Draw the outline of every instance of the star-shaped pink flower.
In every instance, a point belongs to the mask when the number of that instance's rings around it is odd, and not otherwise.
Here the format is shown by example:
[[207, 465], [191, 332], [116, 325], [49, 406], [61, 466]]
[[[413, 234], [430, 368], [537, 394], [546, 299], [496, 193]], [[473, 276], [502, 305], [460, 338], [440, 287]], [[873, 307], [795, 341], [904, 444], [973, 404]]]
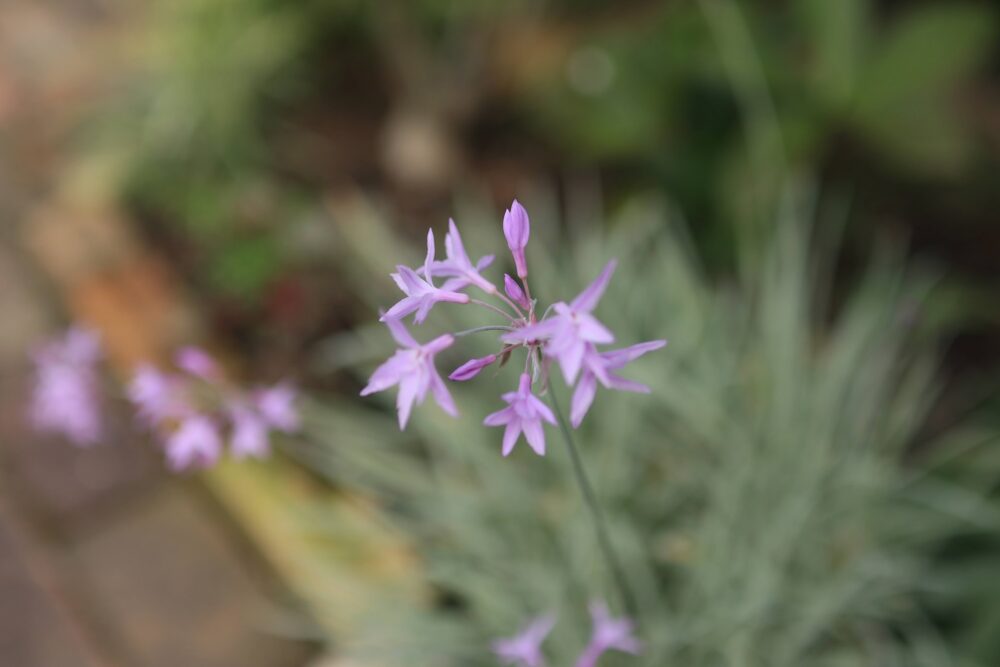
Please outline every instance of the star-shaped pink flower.
[[488, 426], [506, 426], [503, 438], [502, 455], [508, 457], [522, 432], [531, 448], [540, 456], [545, 455], [545, 437], [542, 421], [555, 425], [556, 421], [552, 411], [531, 392], [531, 376], [525, 373], [520, 376], [518, 391], [504, 393], [501, 398], [508, 403], [508, 407], [487, 416], [483, 423]]
[[424, 277], [409, 267], [398, 265], [396, 273], [390, 275], [406, 296], [392, 307], [380, 318], [383, 322], [404, 317], [411, 313], [416, 312], [414, 320], [418, 324], [424, 321], [434, 304], [440, 302], [469, 303], [469, 295], [434, 286], [432, 267], [434, 262], [435, 250], [433, 231], [429, 229], [427, 239], [427, 253], [423, 269]]
[[646, 385], [620, 377], [611, 371], [619, 369], [648, 352], [658, 349], [666, 345], [666, 340], [654, 340], [607, 352], [597, 352], [593, 345], [589, 345], [585, 351], [580, 378], [573, 395], [570, 414], [570, 421], [575, 429], [579, 426], [590, 407], [595, 396], [598, 382], [607, 388], [638, 393], [650, 393], [650, 388]]
[[394, 339], [402, 348], [374, 371], [367, 385], [361, 392], [362, 397], [385, 390], [398, 384], [397, 408], [400, 428], [405, 429], [413, 404], [422, 404], [429, 390], [433, 395], [435, 400], [442, 409], [451, 416], [457, 416], [457, 409], [450, 394], [434, 365], [434, 356], [454, 343], [454, 337], [449, 334], [445, 334], [425, 344], [418, 343], [410, 334], [400, 320], [384, 320]]
[[544, 352], [547, 356], [558, 360], [567, 384], [572, 384], [578, 376], [588, 344], [606, 344], [614, 341], [614, 335], [591, 314], [607, 286], [617, 264], [612, 260], [604, 268], [599, 276], [569, 304], [559, 302], [553, 305], [555, 315], [539, 323], [520, 328], [502, 336], [502, 341], [510, 343], [522, 343], [538, 340], [545, 340]]
[[[449, 223], [449, 230], [445, 237], [446, 260], [438, 261], [432, 261], [429, 268], [434, 277], [439, 276], [449, 278], [440, 288], [445, 291], [457, 291], [471, 284], [476, 286], [488, 294], [493, 294], [497, 292], [497, 288], [479, 273], [494, 261], [494, 255], [483, 256], [474, 265], [466, 251], [456, 224], [450, 218]], [[422, 270], [424, 277], [428, 277], [426, 264]]]

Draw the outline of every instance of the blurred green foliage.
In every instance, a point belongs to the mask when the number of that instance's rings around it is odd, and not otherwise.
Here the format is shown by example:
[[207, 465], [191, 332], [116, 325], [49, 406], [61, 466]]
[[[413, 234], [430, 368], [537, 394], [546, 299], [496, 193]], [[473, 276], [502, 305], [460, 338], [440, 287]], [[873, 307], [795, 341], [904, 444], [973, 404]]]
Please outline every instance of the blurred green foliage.
[[846, 145], [855, 144], [890, 170], [918, 178], [952, 178], [961, 173], [975, 149], [975, 129], [961, 113], [955, 94], [984, 64], [996, 43], [995, 12], [985, 5], [960, 2], [920, 5], [898, 12], [889, 22], [878, 16], [874, 0], [808, 0], [780, 3], [703, 0], [691, 3], [670, 3], [638, 28], [628, 23], [584, 38], [583, 45], [605, 58], [612, 75], [599, 90], [590, 90], [559, 71], [538, 82], [526, 99], [529, 117], [542, 124], [544, 135], [559, 143], [559, 149], [586, 162], [597, 160], [627, 167], [629, 176], [665, 187], [691, 218], [712, 223], [703, 232], [720, 238], [704, 247], [725, 258], [734, 246], [732, 220], [747, 228], [764, 224], [783, 174], [792, 169], [820, 170]]
[[[545, 302], [574, 294], [614, 255], [620, 267], [596, 314], [614, 329], [621, 345], [666, 335], [670, 345], [632, 365], [628, 374], [654, 388], [648, 397], [601, 391], [578, 436], [639, 602], [641, 634], [649, 646], [643, 658], [619, 663], [655, 665], [989, 665], [992, 654], [977, 653], [996, 602], [951, 634], [933, 613], [948, 599], [976, 598], [993, 578], [988, 567], [957, 574], [938, 566], [935, 556], [958, 539], [997, 539], [1000, 509], [986, 498], [1000, 460], [977, 480], [946, 475], [948, 464], [966, 470], [972, 453], [996, 450], [997, 430], [957, 424], [923, 444], [931, 455], [908, 455], [938, 399], [936, 335], [921, 317], [935, 283], [888, 252], [875, 252], [868, 270], [833, 313], [826, 292], [834, 259], [830, 248], [811, 236], [812, 203], [808, 197], [790, 197], [768, 242], [761, 270], [725, 287], [706, 279], [676, 217], [654, 201], [636, 201], [625, 207], [610, 233], [535, 216], [530, 260], [534, 290]], [[407, 433], [396, 430], [392, 391], [380, 395], [384, 410], [365, 408], [348, 399], [331, 399], [311, 409], [307, 429], [314, 444], [298, 453], [340, 486], [379, 502], [418, 548], [427, 584], [439, 597], [428, 606], [381, 591], [355, 607], [360, 634], [341, 638], [340, 648], [381, 664], [490, 665], [489, 640], [513, 633], [527, 617], [549, 610], [559, 611], [560, 622], [545, 648], [551, 664], [571, 664], [588, 635], [585, 601], [594, 595], [614, 599], [614, 590], [571, 476], [566, 451], [555, 429], [548, 429], [549, 453], [543, 460], [521, 447], [507, 460], [499, 454], [499, 432], [480, 424], [515, 380], [516, 367], [452, 387], [463, 416], [451, 420], [429, 402], [417, 410]], [[387, 253], [399, 252], [389, 230], [373, 220], [342, 222], [343, 258], [360, 292], [374, 305], [393, 301], [393, 288], [384, 276]], [[336, 337], [322, 352], [325, 363], [358, 367], [358, 380], [393, 347], [374, 327]], [[440, 306], [427, 326], [412, 328], [418, 340], [482, 324], [478, 309]], [[462, 214], [469, 249], [475, 252], [503, 246], [496, 222]], [[438, 360], [443, 371], [497, 347], [492, 333], [461, 340]], [[339, 540], [338, 526], [318, 507], [311, 527]], [[556, 381], [563, 405], [568, 392]]]
[[[955, 178], [976, 152], [976, 128], [962, 115], [956, 92], [980, 69], [995, 43], [995, 13], [983, 3], [957, 2], [906, 5], [888, 14], [873, 0], [797, 0], [785, 2], [718, 0], [678, 3], [551, 2], [547, 4], [429, 0], [399, 2], [232, 0], [176, 0], [155, 3], [131, 93], [126, 95], [112, 133], [133, 164], [126, 186], [128, 198], [155, 218], [183, 225], [195, 244], [207, 248], [204, 265], [242, 263], [229, 255], [228, 242], [244, 247], [246, 233], [237, 213], [247, 188], [264, 182], [278, 194], [275, 207], [260, 216], [254, 236], [273, 239], [272, 255], [282, 258], [281, 227], [290, 216], [284, 206], [300, 201], [325, 174], [290, 173], [280, 156], [288, 122], [302, 106], [327, 106], [339, 116], [382, 114], [421, 95], [451, 114], [447, 101], [456, 91], [470, 117], [444, 120], [474, 129], [484, 116], [499, 114], [514, 123], [514, 132], [554, 153], [556, 164], [596, 165], [609, 172], [622, 194], [656, 185], [676, 198], [690, 219], [698, 220], [695, 239], [713, 265], [731, 263], [737, 234], [761, 235], [786, 172], [799, 169], [821, 171], [845, 151], [891, 172], [927, 179]], [[271, 277], [249, 264], [246, 275], [216, 287], [252, 293]], [[385, 100], [380, 111], [357, 101]], [[208, 275], [235, 275], [208, 268]]]

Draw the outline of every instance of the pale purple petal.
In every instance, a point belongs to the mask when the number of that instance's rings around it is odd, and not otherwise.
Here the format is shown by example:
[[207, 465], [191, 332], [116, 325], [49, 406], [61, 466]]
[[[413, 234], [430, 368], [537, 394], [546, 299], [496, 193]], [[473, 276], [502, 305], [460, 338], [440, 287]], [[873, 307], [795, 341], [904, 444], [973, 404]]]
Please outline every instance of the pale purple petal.
[[427, 236], [427, 252], [424, 265], [424, 270], [425, 280], [433, 286], [432, 280], [431, 265], [433, 263], [435, 255], [435, 244], [433, 230], [429, 228]]
[[561, 351], [557, 358], [558, 358], [566, 383], [570, 385], [574, 383], [581, 367], [586, 344], [581, 340], [577, 339]]
[[425, 320], [435, 303], [434, 299], [427, 296], [422, 298], [414, 318], [414, 322], [418, 324], [422, 323]]
[[455, 292], [469, 285], [471, 281], [463, 273], [462, 276], [450, 278], [443, 283], [440, 289], [444, 292]]
[[616, 260], [611, 260], [607, 264], [597, 278], [582, 292], [570, 303], [571, 307], [574, 311], [583, 312], [589, 312], [594, 309], [606, 288], [615, 269], [616, 265]]
[[545, 456], [545, 440], [544, 429], [540, 421], [536, 420], [522, 420], [521, 425], [526, 439], [529, 445], [538, 455]]
[[413, 375], [409, 376], [414, 379], [416, 390], [416, 403], [421, 405], [425, 401], [427, 394], [431, 387], [432, 377], [437, 371], [433, 368], [421, 363], [417, 367]]
[[410, 288], [406, 281], [405, 282], [403, 278], [400, 273], [391, 273], [390, 276], [397, 286], [404, 294], [409, 292]]
[[483, 421], [484, 425], [491, 426], [500, 426], [508, 423], [514, 416], [514, 410], [510, 407], [508, 407], [488, 415]]
[[502, 454], [505, 458], [510, 454], [514, 447], [521, 431], [521, 421], [516, 417], [509, 421], [506, 425], [502, 443]]
[[612, 381], [606, 357], [597, 352], [593, 344], [588, 343], [584, 354], [583, 367], [586, 372], [593, 374], [598, 381], [605, 387], [610, 387]]
[[423, 349], [432, 355], [435, 355], [453, 344], [455, 339], [451, 334], [444, 334], [423, 345]]
[[445, 238], [446, 248], [446, 252], [449, 259], [462, 266], [472, 267], [471, 261], [467, 254], [458, 229], [453, 219], [449, 219], [449, 231]]
[[384, 320], [394, 340], [401, 346], [405, 348], [417, 348], [419, 345], [409, 332], [401, 320], [392, 318]]
[[411, 411], [419, 390], [417, 377], [412, 376], [406, 376], [399, 384], [399, 390], [397, 398], [398, 421], [401, 430], [405, 430]]
[[591, 315], [587, 313], [578, 313], [577, 318], [578, 336], [582, 339], [595, 344], [606, 344], [614, 342], [614, 334], [595, 318]]
[[364, 389], [360, 392], [360, 396], [366, 396], [389, 388], [399, 383], [403, 377], [411, 371], [414, 362], [412, 353], [400, 349], [391, 357], [376, 368]]
[[595, 396], [597, 386], [595, 376], [591, 373], [587, 372], [582, 375], [577, 385], [572, 398], [570, 420], [573, 427], [578, 428], [589, 409]]
[[557, 423], [554, 415], [550, 408], [540, 399], [533, 395], [530, 395], [530, 402], [534, 410], [537, 417], [549, 423], [554, 425]]
[[431, 375], [430, 382], [431, 390], [435, 400], [440, 407], [448, 414], [453, 417], [458, 417], [458, 411], [448, 390], [440, 376], [435, 372]]
[[403, 265], [397, 265], [399, 279], [396, 284], [401, 284], [402, 291], [409, 296], [418, 296], [430, 290], [431, 286], [424, 280], [412, 269]]
[[610, 387], [616, 390], [637, 393], [647, 394], [651, 392], [651, 390], [647, 385], [634, 381], [625, 379], [612, 374], [611, 379]]
[[386, 322], [393, 319], [400, 319], [415, 311], [421, 306], [422, 298], [406, 296], [394, 305], [380, 317], [380, 322]]
[[633, 345], [622, 349], [603, 352], [602, 355], [606, 361], [609, 368], [614, 369], [619, 368], [651, 351], [662, 348], [667, 344], [667, 340], [654, 340]]
[[471, 298], [467, 295], [462, 293], [451, 291], [447, 291], [442, 289], [438, 289], [432, 294], [433, 300], [438, 301], [465, 304], [469, 302]]

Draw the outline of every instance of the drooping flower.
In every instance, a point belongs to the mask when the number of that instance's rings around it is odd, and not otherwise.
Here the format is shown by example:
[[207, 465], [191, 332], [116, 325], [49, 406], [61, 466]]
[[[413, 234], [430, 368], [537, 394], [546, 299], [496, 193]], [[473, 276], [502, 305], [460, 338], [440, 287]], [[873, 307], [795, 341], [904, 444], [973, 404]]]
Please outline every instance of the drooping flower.
[[296, 390], [290, 383], [280, 383], [272, 387], [256, 390], [255, 395], [255, 407], [269, 427], [288, 433], [296, 432], [301, 426], [300, 415], [295, 405], [297, 394]]
[[[488, 255], [481, 257], [474, 265], [467, 253], [457, 227], [453, 220], [449, 219], [449, 230], [445, 237], [446, 260], [438, 261], [432, 261], [429, 268], [434, 277], [440, 276], [450, 278], [443, 284], [441, 289], [447, 292], [457, 291], [471, 284], [475, 285], [488, 294], [496, 294], [497, 288], [479, 273], [494, 261], [494, 255]], [[430, 279], [431, 275], [427, 273], [427, 265], [422, 270], [425, 278]]]
[[101, 439], [103, 428], [99, 396], [99, 378], [96, 366], [101, 354], [100, 340], [96, 333], [82, 328], [71, 328], [63, 338], [48, 343], [34, 354], [35, 376], [30, 412], [33, 424], [39, 430], [61, 434], [78, 446], [92, 445]]
[[612, 618], [606, 605], [601, 602], [595, 602], [590, 605], [590, 612], [593, 623], [592, 635], [588, 645], [575, 664], [575, 667], [595, 667], [603, 654], [610, 650], [615, 650], [634, 655], [640, 654], [642, 650], [642, 644], [634, 635], [634, 625], [632, 621], [626, 618]]
[[530, 221], [527, 213], [523, 206], [515, 199], [512, 203], [511, 208], [504, 212], [503, 229], [506, 240], [515, 262], [516, 274], [523, 280], [528, 274], [525, 250], [530, 234]]
[[414, 321], [419, 324], [424, 321], [434, 304], [440, 302], [469, 303], [468, 295], [448, 289], [434, 287], [432, 266], [434, 262], [435, 250], [433, 231], [429, 229], [427, 239], [427, 253], [424, 265], [424, 278], [411, 268], [401, 265], [397, 265], [397, 272], [390, 275], [406, 296], [392, 307], [380, 318], [383, 322], [404, 317], [409, 314], [415, 312]]
[[454, 337], [449, 334], [443, 335], [425, 344], [418, 343], [410, 334], [400, 320], [384, 320], [395, 340], [402, 347], [374, 371], [367, 385], [361, 392], [362, 397], [385, 390], [398, 384], [397, 408], [400, 428], [405, 429], [413, 404], [422, 404], [428, 392], [432, 393], [436, 402], [448, 415], [457, 416], [457, 409], [450, 394], [434, 365], [434, 356], [454, 343]]
[[582, 371], [572, 398], [570, 419], [574, 429], [579, 426], [590, 407], [595, 396], [598, 382], [607, 388], [638, 393], [650, 393], [650, 388], [644, 384], [623, 378], [612, 372], [619, 369], [648, 352], [661, 348], [667, 344], [666, 340], [654, 340], [615, 350], [599, 353], [593, 345], [587, 346], [582, 364]]
[[526, 310], [530, 308], [531, 305], [525, 293], [512, 277], [505, 273], [504, 276], [504, 282], [505, 292], [513, 301]]
[[166, 439], [165, 444], [168, 466], [176, 472], [192, 468], [208, 467], [214, 464], [221, 455], [222, 443], [218, 428], [211, 418], [202, 414], [195, 414], [184, 419], [173, 433]]
[[556, 620], [554, 615], [548, 614], [539, 617], [530, 622], [519, 634], [514, 637], [496, 640], [493, 644], [493, 653], [506, 664], [513, 665], [517, 667], [540, 667], [545, 664], [541, 649], [541, 645], [551, 631], [555, 624]]
[[503, 335], [502, 340], [509, 343], [525, 343], [537, 340], [545, 340], [544, 352], [547, 356], [558, 360], [567, 384], [573, 384], [577, 378], [588, 344], [605, 344], [614, 342], [614, 335], [591, 314], [607, 286], [616, 265], [613, 259], [604, 268], [597, 278], [569, 304], [560, 301], [553, 306], [555, 315], [536, 324], [525, 326]]
[[482, 370], [495, 362], [498, 357], [494, 353], [481, 358], [471, 359], [457, 368], [449, 375], [449, 379], [456, 381], [466, 381], [475, 377]]
[[507, 457], [510, 453], [522, 432], [530, 447], [539, 455], [545, 455], [545, 439], [543, 421], [555, 425], [556, 421], [552, 411], [531, 392], [531, 376], [524, 372], [520, 377], [518, 391], [504, 393], [501, 398], [509, 404], [508, 407], [487, 416], [483, 423], [488, 426], [506, 426], [503, 438], [502, 455]]

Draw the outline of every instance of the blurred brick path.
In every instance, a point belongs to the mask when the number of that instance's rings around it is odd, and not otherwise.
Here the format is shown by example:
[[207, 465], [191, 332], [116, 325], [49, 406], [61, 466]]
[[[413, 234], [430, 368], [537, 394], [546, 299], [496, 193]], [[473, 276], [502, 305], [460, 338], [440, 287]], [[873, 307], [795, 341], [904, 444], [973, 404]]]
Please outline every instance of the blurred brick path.
[[131, 417], [121, 403], [108, 402], [111, 427], [107, 442], [86, 451], [33, 433], [25, 426], [25, 402], [29, 387], [26, 353], [39, 340], [61, 330], [70, 315], [103, 327], [118, 369], [167, 343], [170, 337], [192, 329], [193, 317], [171, 302], [169, 278], [128, 237], [126, 229], [92, 197], [65, 194], [73, 119], [110, 84], [108, 38], [124, 27], [113, 9], [131, 4], [99, 0], [0, 0], [0, 665], [15, 667], [296, 667], [307, 664], [314, 649], [268, 631], [291, 608], [282, 588], [206, 490], [195, 480], [164, 475], [160, 456], [131, 426]]

